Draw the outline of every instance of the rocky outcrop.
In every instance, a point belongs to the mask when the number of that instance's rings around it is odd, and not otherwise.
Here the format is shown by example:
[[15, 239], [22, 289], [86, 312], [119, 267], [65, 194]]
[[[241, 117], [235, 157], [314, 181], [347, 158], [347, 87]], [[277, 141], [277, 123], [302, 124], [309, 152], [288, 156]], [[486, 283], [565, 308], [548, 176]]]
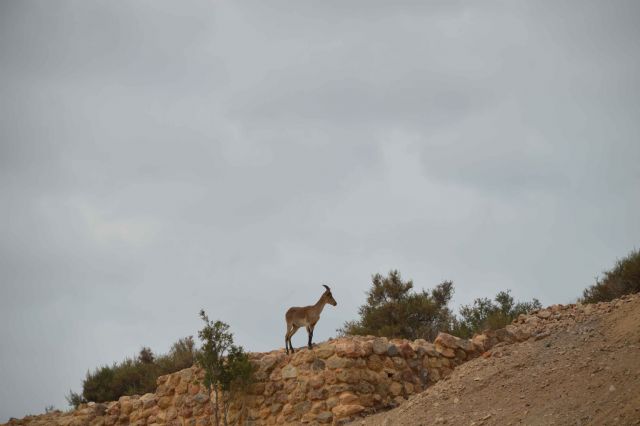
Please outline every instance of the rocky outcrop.
[[[302, 349], [291, 355], [286, 355], [282, 350], [250, 354], [256, 368], [255, 382], [244, 397], [233, 401], [230, 407], [230, 419], [257, 425], [294, 424], [302, 423], [331, 424], [395, 406], [410, 395], [421, 391], [431, 384], [450, 374], [455, 366], [481, 353], [473, 342], [441, 334], [434, 344], [421, 340], [412, 341], [371, 337], [346, 337], [320, 343], [311, 350]], [[211, 400], [202, 382], [204, 372], [196, 367], [158, 378], [158, 386], [155, 393], [141, 396], [122, 397], [117, 401], [104, 404], [88, 404], [71, 413], [60, 413], [14, 421], [9, 424], [52, 425], [74, 426], [79, 425], [106, 426], [122, 424], [141, 425], [163, 424], [204, 426], [210, 424], [212, 409]]]
[[[556, 305], [520, 317], [502, 330], [488, 331], [467, 341], [441, 332], [432, 344], [422, 339], [412, 341], [372, 337], [345, 337], [320, 343], [311, 350], [303, 349], [292, 355], [287, 355], [281, 350], [249, 355], [256, 368], [255, 382], [245, 395], [232, 401], [229, 407], [230, 418], [240, 424], [261, 425], [290, 424], [341, 424], [358, 417], [396, 406], [411, 395], [448, 376], [455, 367], [477, 356], [500, 357], [500, 347], [529, 339], [540, 340], [570, 322], [579, 322], [598, 312], [608, 312], [624, 302], [624, 298], [617, 301], [593, 305]], [[156, 393], [139, 396], [125, 396], [116, 401], [102, 404], [88, 403], [69, 413], [60, 412], [9, 421], [9, 425], [109, 426], [126, 424], [137, 425], [184, 425], [203, 426], [211, 424], [212, 408], [211, 399], [202, 383], [203, 373], [199, 368], [194, 367], [158, 378]]]

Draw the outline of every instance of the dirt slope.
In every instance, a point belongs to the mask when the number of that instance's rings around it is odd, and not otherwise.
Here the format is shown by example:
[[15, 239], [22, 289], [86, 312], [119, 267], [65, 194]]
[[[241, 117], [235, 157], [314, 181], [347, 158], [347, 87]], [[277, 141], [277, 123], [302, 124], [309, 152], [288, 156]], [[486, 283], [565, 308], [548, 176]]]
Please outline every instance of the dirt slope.
[[397, 408], [351, 423], [366, 425], [575, 425], [640, 425], [640, 295], [634, 295], [613, 302], [574, 308], [554, 323], [548, 336], [539, 340], [531, 339], [524, 342], [509, 345], [499, 344], [486, 355], [459, 366], [449, 377], [410, 399]]

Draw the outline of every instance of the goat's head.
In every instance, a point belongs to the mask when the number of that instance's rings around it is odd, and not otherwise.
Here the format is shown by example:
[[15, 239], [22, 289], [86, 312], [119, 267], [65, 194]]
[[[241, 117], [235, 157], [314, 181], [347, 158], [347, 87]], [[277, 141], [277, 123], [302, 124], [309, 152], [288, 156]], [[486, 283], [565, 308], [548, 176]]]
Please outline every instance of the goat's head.
[[322, 297], [325, 301], [325, 302], [335, 306], [337, 305], [337, 303], [333, 297], [330, 289], [327, 285], [323, 285], [323, 286], [326, 289]]

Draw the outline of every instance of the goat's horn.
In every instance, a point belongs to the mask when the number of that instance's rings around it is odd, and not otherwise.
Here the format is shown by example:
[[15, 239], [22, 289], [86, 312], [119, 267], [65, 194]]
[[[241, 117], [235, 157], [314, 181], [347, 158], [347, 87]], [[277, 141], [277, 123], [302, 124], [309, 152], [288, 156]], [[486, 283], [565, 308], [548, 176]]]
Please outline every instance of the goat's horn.
[[327, 289], [325, 290], [330, 291], [330, 288], [326, 285], [323, 284], [323, 286]]

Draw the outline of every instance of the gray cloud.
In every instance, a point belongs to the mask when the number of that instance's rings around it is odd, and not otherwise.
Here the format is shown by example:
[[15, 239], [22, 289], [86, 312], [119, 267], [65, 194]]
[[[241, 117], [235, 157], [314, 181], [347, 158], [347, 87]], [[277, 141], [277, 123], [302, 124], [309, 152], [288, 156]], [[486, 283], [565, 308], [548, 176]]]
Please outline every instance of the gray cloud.
[[13, 1], [0, 4], [0, 286], [0, 380], [0, 421], [41, 411], [50, 403], [62, 408], [69, 387], [79, 391], [85, 370], [133, 355], [143, 344], [163, 352], [178, 338], [198, 331], [198, 309], [230, 323], [239, 343], [253, 351], [281, 347], [286, 307], [314, 302], [324, 283], [332, 284], [339, 306], [325, 311], [316, 332], [317, 341], [328, 338], [345, 321], [355, 317], [372, 273], [398, 268], [422, 288], [453, 278], [458, 305], [509, 287], [519, 299], [539, 298], [545, 303], [572, 302], [602, 269], [637, 245], [640, 229], [635, 213], [639, 208], [640, 39], [637, 2], [566, 2], [554, 5], [511, 1], [479, 5], [458, 2], [264, 3], [76, 2]]

